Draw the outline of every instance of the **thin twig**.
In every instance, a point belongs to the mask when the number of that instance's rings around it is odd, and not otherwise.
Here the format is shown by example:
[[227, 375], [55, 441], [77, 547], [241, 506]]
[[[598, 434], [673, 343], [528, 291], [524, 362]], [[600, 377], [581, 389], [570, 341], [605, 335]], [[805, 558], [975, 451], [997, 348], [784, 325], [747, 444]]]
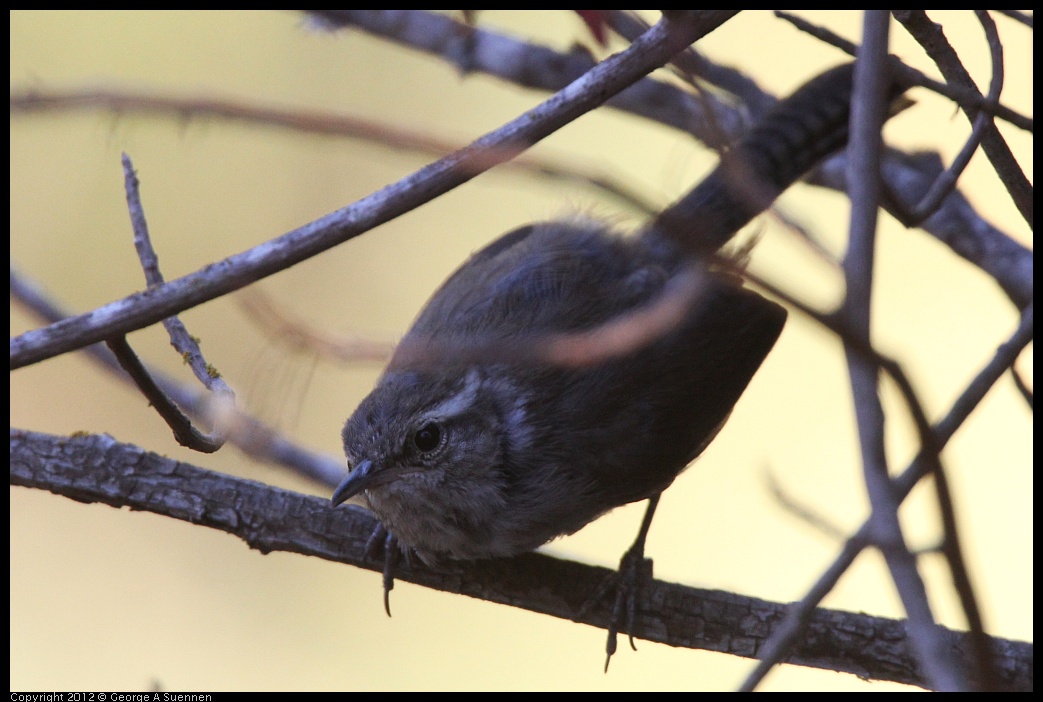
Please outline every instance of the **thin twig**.
[[[1033, 188], [1000, 132], [989, 118], [982, 118], [990, 112], [960, 105], [976, 132], [981, 132], [982, 147], [992, 166], [1021, 214], [1029, 225], [1033, 225]], [[935, 63], [949, 84], [968, 90], [979, 92], [956, 52], [946, 38], [941, 26], [931, 21], [923, 10], [896, 11], [892, 12]], [[994, 103], [998, 101], [1003, 82], [1003, 56], [1002, 45], [993, 21], [986, 11], [974, 11], [986, 36], [992, 64], [992, 76], [988, 95], [984, 98], [986, 102]]]
[[1017, 368], [1012, 366], [1010, 370], [1014, 382], [1017, 389], [1028, 405], [1029, 409], [1033, 409], [1033, 390], [1028, 385]]
[[781, 507], [795, 516], [798, 520], [807, 524], [820, 533], [834, 540], [840, 541], [844, 540], [846, 535], [843, 529], [820, 514], [811, 506], [800, 502], [797, 498], [786, 491], [771, 471], [766, 471], [766, 478], [769, 490]]
[[1033, 28], [1033, 15], [1029, 15], [1020, 11], [1012, 10], [993, 10], [996, 12], [1013, 19], [1029, 28]]
[[[963, 107], [976, 110], [985, 110], [1019, 128], [1029, 132], [1033, 132], [1033, 119], [1021, 114], [1002, 104], [991, 106], [976, 89], [970, 90], [951, 84], [937, 81], [892, 56], [890, 61], [895, 72], [895, 78], [909, 85], [916, 85], [945, 96]], [[786, 12], [775, 10], [774, 15], [788, 22], [798, 29], [854, 57], [857, 50], [856, 45], [825, 28]]]
[[[940, 203], [955, 187], [956, 181], [969, 162], [986, 132], [991, 127], [995, 133], [991, 115], [982, 110], [973, 120], [972, 132], [949, 168], [938, 176], [925, 195], [912, 209], [904, 223], [908, 226], [916, 226], [936, 210]], [[992, 77], [987, 99], [994, 103], [997, 102], [1003, 86], [1003, 63], [1002, 46], [996, 37], [994, 42], [995, 26], [990, 23], [991, 31], [989, 43], [992, 54]], [[902, 21], [902, 16], [910, 13], [906, 11], [892, 11], [896, 18]], [[941, 40], [945, 40], [939, 26], [938, 31]], [[959, 70], [964, 69], [955, 58]], [[996, 132], [1001, 142], [1003, 138]], [[929, 51], [928, 44], [924, 48]], [[1007, 146], [1003, 141], [1002, 146]]]
[[175, 439], [181, 446], [204, 453], [214, 453], [222, 447], [225, 439], [207, 435], [194, 427], [191, 421], [161, 389], [149, 373], [123, 335], [109, 339], [105, 342], [115, 359], [171, 430]]
[[[306, 479], [328, 488], [334, 488], [342, 481], [346, 471], [342, 458], [333, 458], [313, 452], [296, 444], [256, 419], [237, 411], [234, 416], [223, 418], [228, 428], [228, 440], [253, 459], [266, 463], [279, 465]], [[31, 314], [50, 324], [70, 316], [36, 284], [11, 267], [10, 272], [10, 297]], [[148, 375], [179, 405], [200, 419], [213, 420], [214, 408], [209, 398], [155, 369], [148, 369]], [[95, 344], [82, 349], [93, 362], [123, 382], [129, 382], [130, 378], [104, 344]]]
[[[145, 276], [148, 288], [152, 289], [162, 285], [165, 281], [159, 267], [158, 256], [153, 246], [140, 197], [140, 185], [130, 157], [124, 153], [122, 157], [127, 201], [134, 235], [134, 245]], [[233, 397], [234, 393], [213, 366], [207, 362], [199, 346], [197, 339], [189, 333], [179, 318], [174, 316], [163, 319], [163, 323], [168, 333], [172, 345], [204, 386], [212, 392]]]
[[[224, 445], [225, 437], [219, 432], [208, 434], [197, 429], [171, 398], [167, 396], [152, 378], [123, 335], [105, 340], [117, 360], [156, 410], [172, 430], [177, 441], [187, 448], [206, 453], [216, 452]], [[159, 267], [158, 258], [151, 244], [147, 223], [140, 197], [139, 182], [129, 155], [123, 154], [122, 161], [127, 202], [134, 236], [134, 243], [149, 288], [160, 285], [164, 282]], [[172, 343], [207, 388], [216, 393], [229, 398], [233, 397], [232, 391], [205, 360], [196, 342], [188, 333], [177, 317], [163, 319]]]

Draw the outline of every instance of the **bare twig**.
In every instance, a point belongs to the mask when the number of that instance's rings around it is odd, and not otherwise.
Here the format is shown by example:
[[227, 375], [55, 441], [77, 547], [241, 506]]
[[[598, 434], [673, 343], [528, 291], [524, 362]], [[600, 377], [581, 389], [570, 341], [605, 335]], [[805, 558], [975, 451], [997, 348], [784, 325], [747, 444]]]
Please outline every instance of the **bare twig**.
[[[462, 144], [413, 129], [351, 115], [298, 108], [284, 108], [213, 96], [163, 94], [143, 91], [105, 88], [88, 88], [59, 91], [45, 91], [34, 87], [26, 90], [13, 91], [10, 96], [11, 114], [28, 114], [40, 112], [66, 112], [80, 110], [105, 110], [117, 115], [132, 114], [158, 118], [199, 121], [208, 119], [291, 130], [300, 133], [356, 139], [389, 148], [437, 158], [461, 149]], [[578, 168], [573, 157], [569, 159], [521, 155], [501, 165], [506, 170], [584, 185], [599, 190], [636, 212], [649, 214], [658, 209], [650, 199], [616, 177], [591, 166]]]
[[[1022, 309], [1034, 299], [1034, 263], [1033, 252], [976, 215], [973, 207], [960, 191], [956, 189], [945, 199], [941, 207], [922, 224], [923, 228], [958, 255], [989, 274], [1018, 308]], [[889, 157], [884, 160], [883, 173], [888, 185], [888, 193], [903, 203], [901, 210], [884, 202], [885, 209], [901, 221], [904, 212], [922, 198], [944, 168], [939, 155], [933, 152], [908, 155], [889, 150]], [[820, 167], [818, 174], [823, 175], [831, 181], [842, 177], [843, 162], [836, 158], [831, 158]]]
[[162, 390], [150, 375], [123, 335], [106, 340], [106, 344], [119, 364], [156, 411], [170, 428], [177, 442], [184, 447], [204, 453], [213, 453], [220, 449], [224, 442], [223, 437], [214, 437], [201, 432], [193, 426], [192, 422]]
[[[209, 435], [197, 429], [171, 398], [167, 396], [153, 379], [132, 348], [124, 335], [117, 335], [105, 341], [117, 361], [156, 411], [170, 427], [178, 443], [187, 448], [205, 453], [213, 453], [220, 449], [224, 442], [224, 437], [219, 434]], [[135, 244], [147, 280], [151, 286], [162, 282], [158, 261], [149, 239], [147, 225], [140, 199], [137, 178], [128, 156], [124, 153], [123, 162], [125, 185]], [[176, 346], [178, 340], [187, 341], [192, 351], [183, 350], [184, 357], [194, 356], [198, 360], [202, 359], [197, 343], [189, 339], [188, 333], [175, 317], [163, 320]], [[225, 383], [207, 376], [207, 387], [219, 381], [222, 392], [231, 394]]]
[[[158, 257], [153, 246], [140, 197], [139, 181], [130, 158], [127, 154], [123, 154], [122, 158], [128, 207], [134, 235], [134, 245], [144, 272], [148, 288], [152, 289], [161, 285], [165, 282], [159, 267]], [[189, 334], [183, 323], [175, 315], [162, 320], [172, 344], [201, 383], [212, 392], [234, 398], [234, 393], [213, 366], [205, 360], [196, 338]]]
[[[994, 127], [991, 116], [986, 112], [980, 112], [973, 120], [972, 131], [965, 144], [948, 169], [938, 176], [921, 201], [917, 203], [903, 223], [907, 226], [915, 226], [935, 211], [942, 201], [954, 188], [957, 180], [981, 142], [987, 130], [994, 132], [999, 138], [1002, 148], [1006, 150], [1007, 156], [1013, 158], [998, 132]], [[1004, 73], [1003, 66], [1002, 46], [997, 40], [993, 42], [995, 27], [990, 24], [991, 32], [989, 42], [992, 53], [992, 78], [987, 99], [993, 102], [997, 101], [1002, 90]], [[905, 11], [893, 11], [900, 22]]]
[[810, 526], [820, 533], [839, 542], [845, 538], [845, 532], [838, 526], [816, 511], [812, 506], [802, 503], [794, 496], [790, 494], [785, 490], [771, 471], [766, 471], [766, 478], [769, 490], [778, 502], [780, 506], [792, 514], [799, 520]]
[[[945, 96], [964, 107], [976, 110], [984, 110], [1026, 131], [1033, 132], [1033, 120], [1001, 104], [991, 106], [977, 90], [968, 90], [955, 85], [938, 82], [919, 71], [903, 63], [894, 56], [890, 60], [895, 74], [895, 78], [908, 84], [923, 87]], [[853, 56], [857, 50], [855, 45], [830, 31], [784, 11], [775, 11], [776, 16], [790, 23], [798, 29]]]
[[[1019, 211], [1031, 227], [1033, 222], [1033, 189], [1002, 135], [992, 122], [987, 110], [979, 111], [960, 104], [974, 128], [972, 135], [980, 133], [983, 149]], [[949, 83], [967, 90], [977, 91], [976, 86], [951, 45], [947, 40], [941, 26], [931, 21], [924, 11], [896, 11], [894, 15], [921, 45]], [[986, 102], [997, 103], [1003, 83], [1003, 57], [1002, 46], [993, 21], [985, 11], [975, 11], [984, 31], [990, 51], [992, 66], [992, 77]], [[922, 203], [915, 210], [914, 221], [919, 219], [920, 210], [927, 207]], [[969, 160], [970, 154], [962, 153], [956, 158]]]
[[1033, 15], [1029, 15], [1020, 11], [1012, 10], [994, 10], [998, 13], [1013, 19], [1031, 29], [1033, 26]]
[[[296, 444], [257, 420], [237, 411], [230, 417], [226, 407], [221, 409], [229, 441], [255, 460], [282, 466], [307, 479], [329, 488], [334, 488], [342, 481], [346, 471], [342, 458], [335, 459], [315, 453]], [[45, 294], [43, 290], [12, 267], [10, 271], [10, 296], [30, 313], [51, 324], [65, 318], [69, 315]], [[209, 398], [154, 369], [148, 369], [148, 376], [179, 405], [198, 418], [213, 420], [214, 406]], [[83, 349], [91, 360], [123, 382], [128, 382], [130, 378], [104, 344], [96, 344]]]
[[1012, 366], [1010, 369], [1014, 383], [1019, 392], [1025, 400], [1029, 408], [1032, 409], [1033, 405], [1033, 390], [1028, 385], [1017, 368]]

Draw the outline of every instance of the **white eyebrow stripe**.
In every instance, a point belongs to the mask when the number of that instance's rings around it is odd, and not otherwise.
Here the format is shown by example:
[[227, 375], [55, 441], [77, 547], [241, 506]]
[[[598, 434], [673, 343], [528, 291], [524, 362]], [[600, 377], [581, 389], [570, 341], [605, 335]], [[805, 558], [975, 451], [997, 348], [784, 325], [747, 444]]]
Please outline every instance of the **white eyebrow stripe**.
[[477, 395], [481, 380], [477, 371], [472, 370], [467, 373], [464, 386], [459, 392], [432, 408], [426, 415], [437, 417], [452, 417], [462, 414], [474, 405]]

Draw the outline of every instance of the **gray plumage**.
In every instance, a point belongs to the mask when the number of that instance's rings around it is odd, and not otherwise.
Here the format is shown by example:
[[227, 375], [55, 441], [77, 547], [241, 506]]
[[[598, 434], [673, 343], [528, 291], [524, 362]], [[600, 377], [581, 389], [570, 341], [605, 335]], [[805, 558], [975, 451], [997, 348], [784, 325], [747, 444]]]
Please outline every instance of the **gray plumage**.
[[[693, 260], [714, 251], [810, 167], [846, 142], [853, 64], [825, 71], [774, 107], [702, 183], [661, 214], [639, 236], [621, 237], [596, 225], [555, 221], [523, 227], [504, 235], [471, 257], [432, 295], [375, 388], [347, 422], [342, 435], [351, 473], [333, 495], [334, 505], [362, 492], [390, 534], [428, 561], [514, 555], [576, 530], [615, 506], [658, 496], [715, 436], [781, 332], [786, 311], [728, 277], [712, 276]], [[598, 364], [577, 367], [541, 362], [528, 351], [558, 334], [590, 330], [655, 302], [684, 270], [700, 270], [698, 292], [681, 319], [663, 335]], [[654, 498], [633, 552], [641, 556], [645, 531], [655, 504]]]
[[[348, 422], [342, 435], [351, 466], [370, 460], [368, 476], [350, 489], [365, 488], [370, 506], [393, 535], [428, 561], [443, 557], [466, 559], [517, 554], [578, 529], [614, 507], [653, 496], [665, 489], [713, 438], [783, 328], [785, 310], [747, 289], [705, 274], [693, 303], [679, 325], [657, 340], [597, 366], [573, 368], [493, 357], [490, 362], [456, 363], [451, 356], [405, 368], [397, 358]], [[451, 348], [472, 339], [510, 346], [536, 343], [554, 333], [588, 330], [657, 300], [686, 261], [677, 250], [654, 236], [623, 238], [592, 225], [552, 222], [515, 229], [475, 254], [434, 293], [401, 344], [406, 348], [440, 343]]]

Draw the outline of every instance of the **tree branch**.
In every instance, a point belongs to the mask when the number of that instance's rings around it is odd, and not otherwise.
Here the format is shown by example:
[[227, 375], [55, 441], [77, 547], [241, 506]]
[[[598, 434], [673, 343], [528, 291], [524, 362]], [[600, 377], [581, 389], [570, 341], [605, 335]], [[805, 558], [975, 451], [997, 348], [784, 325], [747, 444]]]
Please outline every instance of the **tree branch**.
[[[367, 557], [366, 546], [377, 520], [360, 508], [332, 509], [327, 499], [295, 493], [174, 461], [102, 435], [63, 437], [12, 429], [10, 435], [10, 484], [47, 490], [78, 501], [151, 512], [234, 534], [261, 553], [284, 551], [323, 558], [381, 572], [384, 558]], [[402, 563], [395, 577], [424, 586], [517, 607], [599, 627], [607, 626], [611, 613], [607, 603], [587, 608], [582, 620], [575, 617], [611, 570], [532, 553], [513, 558], [457, 564], [439, 572], [416, 563]], [[652, 580], [642, 592], [633, 634], [641, 638], [676, 646], [723, 652], [755, 658], [760, 646], [783, 616], [787, 605], [729, 593]], [[903, 622], [862, 614], [820, 609], [813, 616], [806, 635], [789, 659], [789, 663], [852, 673], [869, 678], [924, 686], [908, 642]], [[1002, 690], [1032, 690], [1033, 645], [992, 637], [991, 644]], [[966, 633], [949, 631], [941, 632], [955, 659], [968, 666]]]

